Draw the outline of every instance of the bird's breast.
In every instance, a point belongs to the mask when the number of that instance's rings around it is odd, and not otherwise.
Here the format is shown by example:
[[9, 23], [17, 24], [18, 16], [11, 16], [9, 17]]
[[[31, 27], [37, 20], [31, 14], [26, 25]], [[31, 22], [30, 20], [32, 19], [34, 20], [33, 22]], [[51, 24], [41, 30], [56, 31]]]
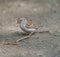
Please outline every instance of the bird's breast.
[[22, 20], [20, 26], [23, 31], [28, 32], [35, 32], [37, 30], [34, 28], [25, 26], [27, 25], [27, 20]]

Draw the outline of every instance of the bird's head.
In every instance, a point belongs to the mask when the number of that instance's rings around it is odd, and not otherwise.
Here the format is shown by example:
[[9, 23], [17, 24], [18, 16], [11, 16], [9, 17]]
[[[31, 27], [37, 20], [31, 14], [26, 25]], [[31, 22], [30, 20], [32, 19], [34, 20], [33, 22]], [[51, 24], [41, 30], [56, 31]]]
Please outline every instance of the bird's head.
[[17, 23], [20, 24], [21, 22], [21, 21], [25, 19], [25, 17], [22, 17], [17, 19]]

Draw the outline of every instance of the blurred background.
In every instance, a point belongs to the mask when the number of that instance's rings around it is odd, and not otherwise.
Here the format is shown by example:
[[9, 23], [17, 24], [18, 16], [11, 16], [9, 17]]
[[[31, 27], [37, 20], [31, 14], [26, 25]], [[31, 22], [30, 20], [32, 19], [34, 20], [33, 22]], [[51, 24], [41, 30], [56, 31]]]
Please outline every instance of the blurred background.
[[53, 34], [51, 35], [45, 33], [41, 34], [35, 33], [37, 34], [33, 36], [38, 36], [33, 38], [32, 38], [22, 41], [18, 47], [16, 46], [9, 46], [1, 45], [0, 48], [0, 57], [60, 57], [60, 0], [0, 0], [0, 41], [14, 41], [18, 39], [24, 35], [21, 35], [19, 32], [21, 31], [20, 27], [17, 27], [17, 20], [16, 22], [17, 18], [18, 18], [22, 16], [26, 17], [28, 19], [32, 19], [32, 21], [36, 24], [49, 28], [55, 35], [53, 37]]

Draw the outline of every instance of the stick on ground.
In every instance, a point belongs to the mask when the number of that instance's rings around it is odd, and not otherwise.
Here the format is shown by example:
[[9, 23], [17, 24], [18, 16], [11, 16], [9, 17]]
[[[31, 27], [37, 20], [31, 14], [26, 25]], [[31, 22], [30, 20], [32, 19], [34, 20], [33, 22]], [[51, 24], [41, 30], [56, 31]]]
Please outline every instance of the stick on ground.
[[28, 36], [22, 37], [22, 38], [17, 40], [17, 42], [27, 39], [27, 38], [31, 37], [31, 35], [35, 32], [31, 32]]

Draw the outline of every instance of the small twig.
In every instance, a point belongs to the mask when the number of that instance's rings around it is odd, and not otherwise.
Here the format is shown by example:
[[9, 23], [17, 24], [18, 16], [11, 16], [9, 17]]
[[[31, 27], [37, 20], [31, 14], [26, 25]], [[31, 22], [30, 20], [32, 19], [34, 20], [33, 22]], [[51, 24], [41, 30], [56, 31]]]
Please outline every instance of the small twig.
[[5, 42], [0, 42], [0, 44], [7, 45], [17, 45], [17, 42], [16, 41], [10, 42], [12, 41], [8, 42], [7, 41]]
[[22, 38], [17, 40], [17, 42], [27, 39], [27, 38], [31, 37], [31, 35], [35, 32], [31, 32], [28, 36], [22, 37]]

